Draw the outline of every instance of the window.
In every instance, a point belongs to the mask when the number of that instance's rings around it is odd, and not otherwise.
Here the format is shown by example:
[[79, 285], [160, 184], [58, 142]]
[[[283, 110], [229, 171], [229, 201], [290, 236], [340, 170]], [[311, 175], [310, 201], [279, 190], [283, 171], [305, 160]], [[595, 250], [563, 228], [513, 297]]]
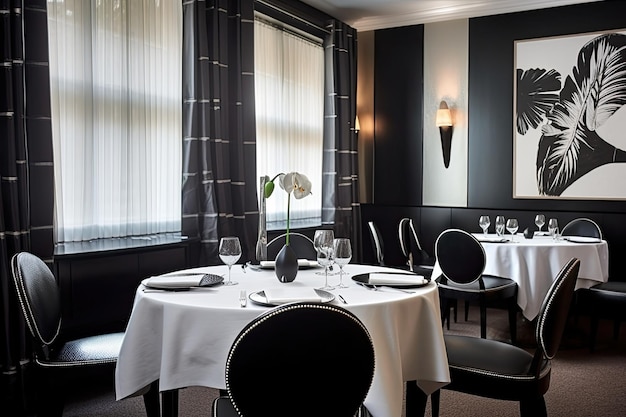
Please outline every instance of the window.
[[[257, 160], [257, 176], [267, 175], [273, 178], [276, 174], [296, 171], [304, 174], [312, 181], [312, 195], [300, 200], [291, 200], [291, 227], [321, 225], [323, 132], [324, 112], [324, 52], [321, 40], [308, 37], [284, 25], [280, 26], [264, 17], [258, 16], [255, 20], [255, 86], [256, 108]], [[277, 186], [277, 190], [267, 202], [267, 221], [268, 229], [282, 228], [286, 220], [287, 194]]]
[[181, 117], [182, 7], [179, 1], [112, 1], [48, 0], [48, 14], [53, 140], [55, 168], [55, 242], [83, 241], [99, 238], [138, 236], [180, 231], [181, 213]]

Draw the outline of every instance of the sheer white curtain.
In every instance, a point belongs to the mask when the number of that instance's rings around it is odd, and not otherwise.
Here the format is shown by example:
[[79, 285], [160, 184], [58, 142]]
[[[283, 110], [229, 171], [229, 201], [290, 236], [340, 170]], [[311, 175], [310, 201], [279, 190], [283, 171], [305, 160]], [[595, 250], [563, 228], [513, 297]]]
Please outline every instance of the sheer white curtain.
[[79, 241], [101, 238], [144, 235], [180, 231], [181, 195], [181, 120], [182, 4], [179, 0], [48, 0], [48, 19], [53, 139], [55, 166], [55, 242]]
[[[324, 101], [324, 55], [321, 43], [313, 42], [264, 22], [256, 18], [255, 23], [255, 83], [257, 154], [257, 174], [272, 177], [277, 174], [296, 171], [305, 174], [312, 182], [312, 195], [300, 200], [291, 199], [291, 226], [297, 226], [299, 220], [308, 224], [321, 222], [322, 172]], [[267, 226], [286, 220], [287, 194], [276, 185], [276, 190], [267, 203]]]

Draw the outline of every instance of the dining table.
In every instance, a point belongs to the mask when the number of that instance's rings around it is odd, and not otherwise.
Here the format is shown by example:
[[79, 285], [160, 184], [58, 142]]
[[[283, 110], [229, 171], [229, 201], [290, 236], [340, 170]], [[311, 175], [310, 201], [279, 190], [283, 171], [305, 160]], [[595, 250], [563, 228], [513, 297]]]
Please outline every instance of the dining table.
[[[609, 272], [609, 254], [607, 241], [601, 239], [578, 236], [562, 236], [556, 238], [547, 234], [535, 233], [532, 238], [527, 238], [522, 234], [516, 234], [514, 238], [510, 235], [474, 233], [473, 235], [481, 242], [486, 254], [486, 262], [483, 274], [510, 278], [518, 284], [517, 303], [524, 317], [531, 321], [535, 319], [539, 313], [545, 296], [562, 267], [572, 258], [577, 258], [581, 261], [579, 274], [575, 289], [586, 288], [608, 280]], [[432, 278], [436, 280], [442, 273], [440, 266], [435, 262]]]
[[[325, 281], [324, 270], [312, 261], [301, 266], [293, 283], [281, 283], [272, 268], [248, 264], [232, 266], [231, 275], [236, 285], [195, 286], [181, 291], [150, 287], [149, 277], [138, 286], [116, 367], [115, 378], [116, 400], [138, 395], [156, 380], [162, 392], [197, 386], [226, 389], [225, 371], [228, 354], [233, 342], [242, 329], [255, 318], [290, 299], [272, 298], [268, 295], [283, 292], [313, 291], [322, 295], [319, 301], [339, 305], [356, 315], [366, 327], [371, 337], [375, 353], [375, 367], [372, 384], [363, 404], [374, 417], [399, 417], [402, 413], [405, 381], [416, 381], [418, 387], [428, 395], [450, 382], [446, 350], [444, 341], [437, 284], [426, 280], [419, 285], [368, 285], [377, 276], [389, 278], [392, 273], [408, 274], [410, 272], [378, 266], [351, 264], [345, 265], [342, 281], [346, 288], [321, 291]], [[176, 271], [171, 274], [207, 274], [227, 277], [227, 266], [219, 265]], [[340, 277], [332, 274], [328, 279], [331, 285], [338, 285]], [[245, 303], [240, 301], [242, 291], [245, 295]], [[337, 353], [349, 355], [349, 351]]]

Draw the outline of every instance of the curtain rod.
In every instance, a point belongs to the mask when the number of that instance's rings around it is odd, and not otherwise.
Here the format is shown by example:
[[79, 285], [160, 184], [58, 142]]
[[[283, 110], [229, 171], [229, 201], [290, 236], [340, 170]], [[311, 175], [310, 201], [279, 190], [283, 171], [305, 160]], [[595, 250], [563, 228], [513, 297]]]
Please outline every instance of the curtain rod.
[[255, 0], [256, 2], [273, 9], [303, 23], [323, 32], [329, 34], [332, 32], [324, 27], [321, 27], [305, 19], [279, 7], [266, 1], [260, 0]]

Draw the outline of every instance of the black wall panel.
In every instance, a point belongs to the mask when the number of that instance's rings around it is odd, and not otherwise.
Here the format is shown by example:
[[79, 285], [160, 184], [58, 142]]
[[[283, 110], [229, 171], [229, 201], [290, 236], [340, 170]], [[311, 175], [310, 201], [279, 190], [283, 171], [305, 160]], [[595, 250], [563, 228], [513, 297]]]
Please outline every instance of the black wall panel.
[[374, 153], [374, 202], [378, 204], [409, 205], [420, 205], [422, 193], [422, 169], [423, 71], [423, 25], [413, 26], [376, 31], [375, 38], [374, 96], [375, 126]]
[[514, 41], [519, 40], [626, 28], [626, 2], [598, 2], [586, 4], [477, 18], [469, 20], [469, 166], [468, 203], [470, 207], [516, 209], [626, 212], [626, 201], [594, 201], [539, 199], [513, 199], [513, 179], [512, 174], [513, 152], [513, 111]]

